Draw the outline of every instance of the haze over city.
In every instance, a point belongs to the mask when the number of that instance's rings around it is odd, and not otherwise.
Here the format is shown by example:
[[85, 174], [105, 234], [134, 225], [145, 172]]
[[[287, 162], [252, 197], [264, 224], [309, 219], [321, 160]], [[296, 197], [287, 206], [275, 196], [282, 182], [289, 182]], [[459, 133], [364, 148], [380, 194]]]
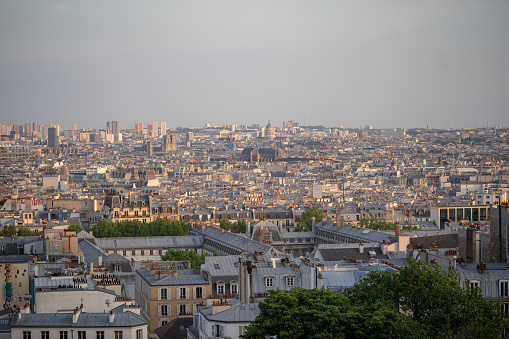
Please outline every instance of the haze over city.
[[267, 1], [221, 1], [170, 1], [136, 2], [132, 1], [40, 2], [17, 1], [0, 3], [0, 112], [3, 124], [18, 124], [26, 122], [57, 123], [68, 129], [75, 122], [81, 127], [103, 127], [105, 120], [119, 120], [123, 129], [139, 121], [167, 121], [169, 127], [188, 126], [261, 123], [270, 119], [277, 127], [290, 118], [309, 125], [356, 127], [369, 124], [377, 128], [406, 127], [460, 128], [487, 125], [509, 125], [509, 78], [507, 33], [509, 29], [509, 2], [454, 2], [429, 1], [423, 2], [387, 1], [347, 2]]

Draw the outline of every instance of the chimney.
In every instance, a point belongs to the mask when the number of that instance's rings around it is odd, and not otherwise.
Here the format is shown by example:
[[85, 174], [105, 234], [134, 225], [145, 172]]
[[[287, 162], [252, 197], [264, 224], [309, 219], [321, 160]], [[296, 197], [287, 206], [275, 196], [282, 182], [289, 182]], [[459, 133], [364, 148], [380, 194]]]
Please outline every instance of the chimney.
[[90, 274], [94, 274], [94, 266], [92, 261], [90, 264]]
[[410, 244], [408, 244], [406, 248], [406, 256], [407, 260], [410, 260], [413, 256], [413, 246]]
[[246, 234], [250, 239], [251, 235], [251, 227], [250, 222], [248, 219], [246, 222]]
[[103, 254], [99, 253], [98, 260], [98, 266], [102, 266], [103, 262], [102, 264], [102, 258], [103, 260], [102, 255]]
[[395, 236], [398, 237], [402, 235], [401, 229], [401, 225], [397, 224], [396, 226], [395, 224]]
[[381, 250], [383, 255], [386, 255], [388, 251], [388, 245], [384, 239], [381, 245]]
[[115, 316], [113, 310], [111, 310], [109, 316], [109, 323], [113, 323], [114, 321]]
[[75, 308], [73, 315], [73, 324], [76, 324], [78, 322], [79, 316], [80, 316], [83, 305], [79, 305], [81, 306]]
[[360, 253], [364, 253], [364, 247], [363, 242], [360, 242], [359, 247], [359, 251]]

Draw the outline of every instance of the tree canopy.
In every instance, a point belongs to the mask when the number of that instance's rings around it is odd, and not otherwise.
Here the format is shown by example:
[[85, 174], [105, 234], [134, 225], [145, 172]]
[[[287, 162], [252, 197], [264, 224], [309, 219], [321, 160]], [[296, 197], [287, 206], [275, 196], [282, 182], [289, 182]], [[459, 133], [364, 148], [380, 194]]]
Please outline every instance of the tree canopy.
[[[192, 267], [199, 267], [200, 265], [205, 263], [205, 259], [209, 254], [204, 253], [200, 255], [191, 250], [187, 251], [183, 250], [173, 249], [169, 248], [165, 254], [161, 256], [161, 259], [165, 261], [182, 261], [186, 260], [190, 262]], [[214, 253], [214, 256], [218, 254]]]
[[319, 222], [323, 220], [325, 218], [329, 219], [325, 213], [321, 210], [314, 206], [310, 208], [306, 208], [304, 212], [302, 214], [302, 219], [299, 226], [295, 227], [294, 231], [299, 232], [303, 230], [307, 232], [312, 230], [312, 217], [316, 218], [315, 219], [315, 222]]
[[82, 231], [82, 228], [78, 225], [73, 224], [69, 225], [69, 226], [67, 230], [71, 231], [75, 231], [76, 233], [77, 234]]
[[[245, 233], [246, 231], [246, 224], [247, 220], [243, 219], [238, 220], [232, 223], [227, 219], [219, 219], [220, 227], [221, 228], [228, 231], [229, 230], [233, 233]], [[251, 224], [255, 223], [253, 219], [250, 220]]]
[[139, 221], [123, 221], [116, 223], [103, 220], [101, 221], [93, 227], [93, 235], [98, 238], [111, 237], [134, 237], [157, 236], [180, 236], [188, 234], [189, 226], [187, 222], [175, 220], [176, 221], [171, 221], [164, 219], [158, 219], [149, 223], [143, 223]]
[[396, 274], [389, 271], [373, 270], [351, 288], [342, 291], [308, 290], [297, 288], [287, 291], [272, 291], [270, 295], [260, 306], [260, 314], [248, 329], [244, 338], [261, 338], [271, 336], [284, 338], [497, 338], [507, 324], [498, 302], [484, 300], [478, 288], [461, 289], [456, 271], [445, 271], [437, 265], [428, 265], [421, 261], [412, 259]]
[[6, 237], [11, 237], [15, 235], [18, 236], [39, 236], [41, 232], [37, 231], [33, 231], [27, 228], [22, 227], [18, 228], [17, 228], [13, 225], [5, 225], [1, 231], [1, 236]]

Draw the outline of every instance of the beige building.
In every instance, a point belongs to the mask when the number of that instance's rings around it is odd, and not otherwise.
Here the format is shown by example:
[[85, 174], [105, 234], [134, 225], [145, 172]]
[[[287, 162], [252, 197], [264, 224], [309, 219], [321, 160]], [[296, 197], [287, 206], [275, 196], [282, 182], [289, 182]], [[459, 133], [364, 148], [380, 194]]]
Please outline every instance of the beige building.
[[29, 265], [30, 257], [23, 255], [9, 255], [5, 256], [0, 256], [0, 280], [2, 283], [2, 300], [4, 309], [20, 309], [24, 307], [27, 302], [24, 297], [29, 294]]
[[149, 322], [149, 334], [151, 338], [156, 338], [155, 329], [178, 317], [191, 317], [194, 312], [196, 312], [200, 304], [205, 305], [207, 298], [212, 293], [212, 286], [210, 278], [198, 270], [187, 268], [191, 264], [187, 262], [143, 262], [144, 268], [137, 270], [136, 281], [135, 299], [141, 308], [141, 314]]

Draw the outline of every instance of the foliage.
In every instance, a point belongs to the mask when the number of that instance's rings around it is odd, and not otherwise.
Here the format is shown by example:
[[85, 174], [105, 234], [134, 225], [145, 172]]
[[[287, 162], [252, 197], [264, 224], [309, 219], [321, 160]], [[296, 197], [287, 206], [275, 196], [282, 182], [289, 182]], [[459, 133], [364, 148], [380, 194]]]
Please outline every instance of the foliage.
[[[378, 229], [384, 231], [391, 230], [395, 230], [395, 226], [399, 224], [398, 221], [394, 223], [376, 219], [377, 218], [373, 217], [371, 218], [363, 218], [360, 222], [362, 226], [372, 229]], [[402, 229], [405, 230], [410, 230], [419, 228], [417, 226], [407, 225], [402, 225]]]
[[39, 236], [41, 232], [37, 231], [33, 231], [27, 228], [21, 228], [17, 229], [14, 225], [8, 225], [4, 226], [1, 232], [1, 236], [5, 237], [20, 236]]
[[69, 226], [67, 230], [71, 231], [75, 231], [76, 233], [77, 234], [82, 231], [82, 228], [78, 225], [73, 224], [69, 225]]
[[123, 221], [116, 223], [103, 220], [101, 221], [93, 227], [93, 235], [98, 238], [111, 237], [134, 237], [157, 236], [180, 236], [188, 234], [189, 226], [187, 222], [175, 220], [176, 221], [171, 221], [164, 219], [158, 219], [150, 223], [143, 223], [137, 220], [131, 221]]
[[39, 236], [40, 234], [40, 232], [38, 231], [33, 231], [27, 228], [19, 228], [17, 231], [17, 236]]
[[412, 259], [409, 263], [399, 270], [399, 275], [389, 271], [373, 270], [351, 288], [341, 291], [331, 291], [319, 289], [308, 290], [297, 288], [285, 291], [272, 291], [265, 301], [259, 304], [260, 314], [248, 328], [244, 338], [264, 338], [268, 337], [287, 338], [498, 338], [504, 326], [508, 325], [497, 302], [484, 300], [478, 289], [462, 289], [455, 271], [445, 271], [438, 265], [428, 265], [423, 262]]
[[418, 323], [428, 338], [461, 337], [481, 337], [485, 338], [498, 337], [504, 324], [503, 316], [498, 303], [484, 300], [478, 289], [464, 289], [460, 286], [456, 271], [445, 271], [438, 265], [428, 265], [423, 261], [412, 259], [396, 275], [391, 272], [372, 271], [364, 278], [346, 292], [355, 303], [376, 310], [378, 305], [382, 304], [393, 310], [399, 310]]
[[[247, 220], [243, 219], [238, 220], [232, 223], [227, 219], [221, 219], [220, 221], [219, 219], [220, 227], [225, 230], [229, 230], [233, 233], [245, 233], [246, 231], [246, 224]], [[253, 224], [255, 220], [251, 219], [250, 218], [250, 223]]]
[[243, 338], [262, 338], [266, 337], [289, 338], [417, 338], [422, 337], [422, 332], [414, 321], [404, 316], [396, 310], [392, 310], [381, 306], [375, 311], [367, 313], [364, 305], [354, 305], [346, 294], [336, 291], [317, 289], [294, 288], [286, 291], [281, 290], [271, 291], [269, 297], [263, 302], [259, 304], [260, 314], [248, 328]]
[[[205, 259], [209, 254], [204, 253], [200, 255], [195, 252], [191, 250], [189, 251], [174, 249], [169, 248], [165, 254], [161, 256], [161, 259], [165, 261], [182, 261], [186, 260], [191, 262], [191, 267], [199, 267], [200, 265], [205, 263]], [[214, 257], [218, 255], [217, 253], [214, 253]]]
[[327, 218], [327, 220], [330, 220], [323, 211], [313, 206], [314, 207], [308, 208], [306, 208], [304, 212], [302, 214], [302, 219], [299, 226], [295, 227], [294, 231], [299, 232], [303, 230], [307, 232], [312, 230], [312, 217], [316, 218], [315, 219], [315, 222], [319, 222], [323, 220], [323, 218]]

